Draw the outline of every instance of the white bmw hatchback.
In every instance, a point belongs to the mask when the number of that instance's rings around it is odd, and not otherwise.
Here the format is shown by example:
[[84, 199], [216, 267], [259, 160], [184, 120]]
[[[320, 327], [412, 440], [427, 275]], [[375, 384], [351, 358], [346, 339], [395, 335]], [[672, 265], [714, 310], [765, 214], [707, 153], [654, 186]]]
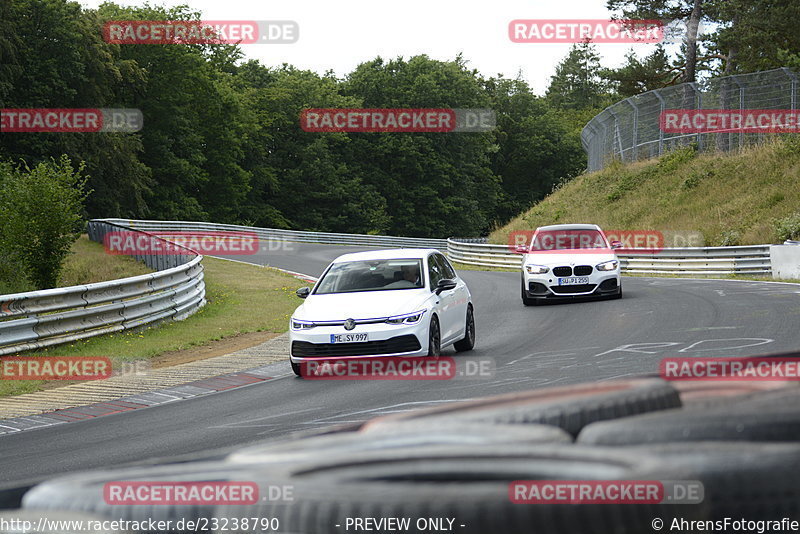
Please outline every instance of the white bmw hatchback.
[[297, 294], [306, 301], [297, 308], [290, 320], [290, 360], [295, 373], [301, 376], [301, 363], [309, 360], [393, 356], [438, 356], [442, 348], [452, 344], [457, 351], [471, 350], [475, 343], [475, 325], [471, 293], [445, 256], [435, 249], [393, 249], [346, 254], [338, 257], [327, 267], [313, 289], [306, 287], [298, 289]]
[[615, 251], [623, 245], [616, 241], [610, 243], [599, 226], [591, 224], [563, 224], [539, 227], [534, 233], [531, 242], [519, 252], [524, 252], [522, 265], [521, 298], [526, 306], [536, 305], [546, 300], [561, 300], [579, 297], [595, 296], [622, 297], [620, 263]]

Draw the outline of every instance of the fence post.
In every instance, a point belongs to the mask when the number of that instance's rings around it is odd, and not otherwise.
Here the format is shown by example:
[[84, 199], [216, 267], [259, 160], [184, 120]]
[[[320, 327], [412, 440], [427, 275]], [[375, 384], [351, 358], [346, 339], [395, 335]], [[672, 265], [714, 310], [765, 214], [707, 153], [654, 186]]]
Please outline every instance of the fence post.
[[633, 108], [634, 115], [633, 116], [632, 137], [631, 148], [633, 155], [631, 161], [638, 161], [638, 115], [639, 109], [637, 105], [633, 102], [633, 97], [627, 99], [628, 104]]
[[782, 67], [783, 72], [790, 78], [791, 82], [790, 108], [792, 111], [796, 110], [797, 81], [797, 76], [789, 69], [785, 67]]
[[659, 131], [658, 154], [660, 157], [663, 153], [664, 133], [660, 125], [660, 121], [666, 109], [666, 104], [664, 99], [659, 89], [652, 91], [658, 99], [660, 104], [659, 123]]

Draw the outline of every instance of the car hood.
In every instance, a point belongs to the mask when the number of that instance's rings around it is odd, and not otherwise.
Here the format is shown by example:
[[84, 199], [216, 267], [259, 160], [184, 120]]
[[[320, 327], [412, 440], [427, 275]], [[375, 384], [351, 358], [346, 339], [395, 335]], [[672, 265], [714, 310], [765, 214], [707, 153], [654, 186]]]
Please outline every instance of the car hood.
[[526, 254], [523, 259], [523, 264], [532, 264], [548, 266], [548, 267], [578, 265], [589, 265], [594, 266], [600, 263], [616, 259], [618, 259], [615, 253], [610, 249], [601, 249], [597, 251], [588, 252], [578, 251], [537, 252]]
[[344, 320], [348, 318], [359, 319], [366, 319], [386, 317], [418, 311], [425, 308], [424, 303], [432, 293], [425, 288], [413, 289], [357, 292], [316, 295], [309, 295], [304, 303], [296, 309], [293, 317], [300, 320], [315, 321], [333, 321]]

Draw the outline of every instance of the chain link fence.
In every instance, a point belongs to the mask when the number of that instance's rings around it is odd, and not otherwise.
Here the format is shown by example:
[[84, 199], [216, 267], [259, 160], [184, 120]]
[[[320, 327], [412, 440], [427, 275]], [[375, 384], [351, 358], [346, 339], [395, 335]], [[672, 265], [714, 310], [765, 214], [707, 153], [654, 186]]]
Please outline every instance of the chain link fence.
[[661, 114], [668, 109], [719, 109], [736, 110], [759, 109], [779, 109], [796, 110], [798, 102], [798, 75], [787, 67], [768, 71], [710, 79], [702, 82], [681, 84], [636, 95], [612, 105], [593, 118], [583, 129], [581, 136], [583, 146], [588, 154], [588, 171], [600, 170], [613, 160], [629, 162], [658, 156], [677, 147], [694, 143], [700, 151], [731, 150], [762, 141], [767, 134], [730, 131], [706, 133], [674, 134], [662, 132], [660, 125]]

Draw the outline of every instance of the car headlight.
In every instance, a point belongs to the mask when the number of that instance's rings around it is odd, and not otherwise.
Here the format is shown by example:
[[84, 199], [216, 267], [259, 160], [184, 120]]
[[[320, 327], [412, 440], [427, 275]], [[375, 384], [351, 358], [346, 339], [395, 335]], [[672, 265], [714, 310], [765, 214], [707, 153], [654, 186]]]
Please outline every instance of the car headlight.
[[619, 262], [616, 260], [610, 260], [596, 265], [596, 269], [599, 271], [612, 271], [617, 269]]
[[302, 330], [314, 328], [316, 325], [312, 322], [299, 320], [292, 318], [291, 325], [293, 330]]
[[530, 264], [532, 265], [525, 265], [526, 270], [530, 274], [544, 274], [549, 271], [549, 267], [540, 265], [536, 265]]
[[415, 324], [419, 322], [422, 318], [426, 310], [417, 311], [417, 312], [389, 317], [385, 322], [389, 324], [393, 324], [397, 325], [402, 324]]

